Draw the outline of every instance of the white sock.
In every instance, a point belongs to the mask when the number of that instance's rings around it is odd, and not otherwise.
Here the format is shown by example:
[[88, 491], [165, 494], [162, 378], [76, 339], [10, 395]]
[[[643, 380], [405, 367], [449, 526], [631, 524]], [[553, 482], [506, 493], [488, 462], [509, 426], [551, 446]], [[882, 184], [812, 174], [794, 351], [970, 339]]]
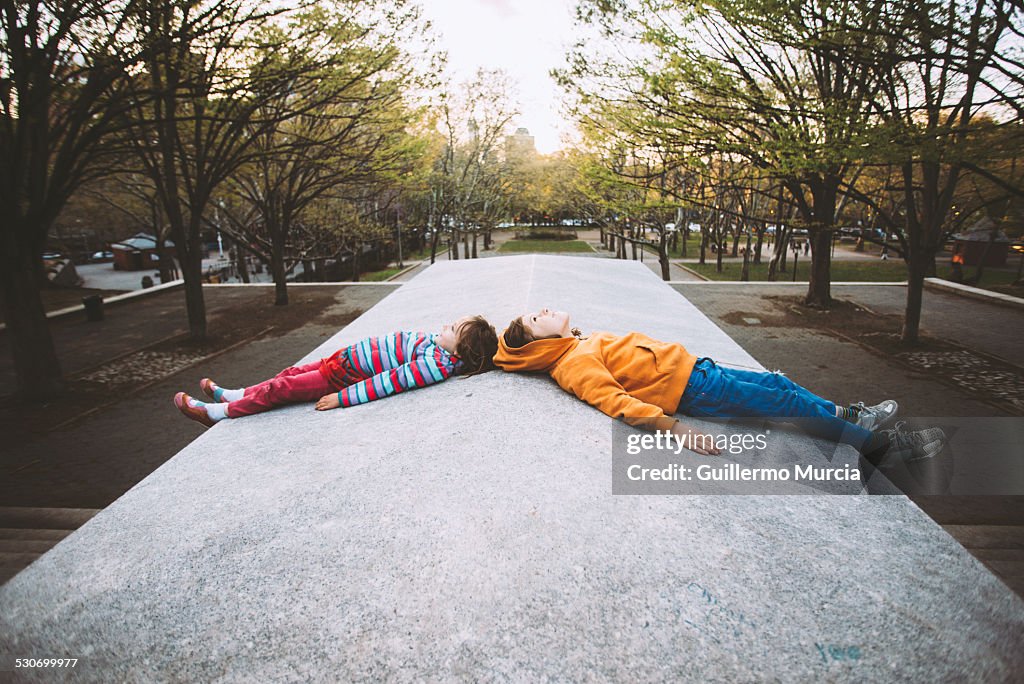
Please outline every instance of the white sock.
[[227, 403], [206, 403], [205, 408], [208, 416], [215, 421], [219, 421], [228, 418], [227, 409]]
[[241, 389], [222, 389], [221, 400], [224, 402], [229, 402], [238, 400], [244, 397], [245, 388]]

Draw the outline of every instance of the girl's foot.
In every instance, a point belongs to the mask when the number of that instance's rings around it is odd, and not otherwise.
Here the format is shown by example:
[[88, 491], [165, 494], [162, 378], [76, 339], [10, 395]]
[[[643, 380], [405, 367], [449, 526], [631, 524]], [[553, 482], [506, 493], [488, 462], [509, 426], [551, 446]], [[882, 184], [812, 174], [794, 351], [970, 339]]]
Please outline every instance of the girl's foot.
[[209, 405], [195, 399], [183, 392], [178, 392], [174, 398], [174, 402], [178, 409], [187, 417], [208, 427], [213, 427], [219, 419], [212, 417], [208, 411], [208, 406], [211, 408], [218, 405]]
[[203, 378], [200, 382], [200, 386], [205, 395], [216, 402], [228, 402], [237, 400], [244, 397], [244, 389], [226, 389], [219, 387], [211, 378]]

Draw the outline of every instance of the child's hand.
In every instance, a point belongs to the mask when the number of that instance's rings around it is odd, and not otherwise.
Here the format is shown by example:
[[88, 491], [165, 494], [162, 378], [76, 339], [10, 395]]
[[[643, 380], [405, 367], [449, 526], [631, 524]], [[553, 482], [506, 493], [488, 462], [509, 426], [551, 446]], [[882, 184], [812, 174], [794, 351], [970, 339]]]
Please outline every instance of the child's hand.
[[719, 455], [721, 450], [714, 445], [714, 436], [706, 433], [692, 432], [683, 440], [684, 447], [702, 455]]
[[322, 398], [318, 400], [315, 407], [318, 411], [334, 409], [340, 407], [340, 402], [337, 393], [332, 393], [322, 397]]
[[672, 427], [671, 432], [682, 440], [683, 446], [688, 449], [702, 455], [719, 455], [720, 451], [715, 445], [714, 436], [687, 428], [678, 421]]

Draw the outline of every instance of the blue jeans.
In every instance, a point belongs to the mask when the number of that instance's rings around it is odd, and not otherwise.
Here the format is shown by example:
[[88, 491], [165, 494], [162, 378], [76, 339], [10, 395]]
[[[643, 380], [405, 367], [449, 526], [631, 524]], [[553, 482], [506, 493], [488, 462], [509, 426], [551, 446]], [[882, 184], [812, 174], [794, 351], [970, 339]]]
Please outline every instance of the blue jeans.
[[861, 451], [871, 442], [872, 432], [835, 416], [835, 404], [816, 395], [793, 382], [779, 372], [756, 372], [719, 367], [711, 358], [704, 357], [697, 360], [679, 405], [679, 411], [695, 417], [757, 417], [775, 419], [799, 418], [797, 425], [807, 433], [833, 441], [849, 444]]

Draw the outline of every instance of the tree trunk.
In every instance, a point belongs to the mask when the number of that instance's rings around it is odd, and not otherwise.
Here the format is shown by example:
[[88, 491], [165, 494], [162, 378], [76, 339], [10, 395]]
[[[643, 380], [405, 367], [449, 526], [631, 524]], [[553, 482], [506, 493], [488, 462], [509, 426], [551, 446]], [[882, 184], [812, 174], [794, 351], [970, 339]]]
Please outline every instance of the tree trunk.
[[165, 240], [159, 229], [156, 229], [156, 247], [158, 262], [158, 267], [161, 283], [167, 283], [174, 280], [174, 274], [176, 270], [174, 266], [173, 258], [169, 250], [165, 244]]
[[750, 257], [751, 235], [747, 234], [747, 241], [743, 256], [743, 262], [740, 281], [749, 281], [749, 265]]
[[820, 229], [813, 232], [809, 238], [812, 242], [811, 253], [811, 265], [808, 291], [804, 301], [807, 306], [819, 308], [828, 308], [832, 302], [830, 294], [830, 267], [831, 263], [830, 248], [832, 236], [832, 229]]
[[911, 253], [908, 265], [908, 275], [907, 294], [904, 323], [901, 334], [901, 340], [904, 344], [911, 345], [916, 344], [919, 340], [919, 333], [921, 309], [923, 297], [924, 265], [920, 263], [921, 259], [919, 254]]
[[661, 268], [662, 277], [664, 281], [668, 281], [671, 279], [670, 274], [670, 269], [667, 240], [667, 236], [664, 230], [662, 230], [659, 246], [659, 260]]
[[246, 284], [250, 284], [250, 280], [247, 261], [245, 253], [240, 244], [236, 242], [234, 250], [236, 263], [236, 269], [242, 282]]
[[285, 270], [285, 242], [282, 230], [277, 229], [267, 220], [267, 227], [270, 233], [270, 275], [273, 280], [273, 306], [286, 306], [288, 302], [288, 274]]
[[40, 261], [34, 250], [29, 250], [32, 256], [14, 255], [9, 251], [0, 270], [0, 287], [11, 352], [15, 370], [15, 395], [19, 400], [40, 401], [60, 395], [66, 388], [38, 285], [41, 270], [41, 260], [38, 269], [33, 262]]
[[787, 263], [790, 239], [790, 229], [783, 229], [780, 236], [777, 236], [779, 248], [778, 252], [779, 256], [778, 263], [778, 271], [784, 274], [787, 270]]
[[[765, 234], [765, 227], [763, 225], [758, 233], [754, 256], [754, 265], [760, 265], [762, 261], [762, 247]], [[749, 240], [748, 242], [748, 248], [749, 246]]]
[[[201, 238], [197, 235], [193, 243], [183, 250], [178, 248], [184, 282], [187, 316], [191, 339], [198, 341], [204, 340], [207, 335], [207, 324], [205, 312], [205, 304], [202, 286], [202, 263]], [[176, 246], [185, 243], [184, 239], [180, 241], [175, 240]]]

